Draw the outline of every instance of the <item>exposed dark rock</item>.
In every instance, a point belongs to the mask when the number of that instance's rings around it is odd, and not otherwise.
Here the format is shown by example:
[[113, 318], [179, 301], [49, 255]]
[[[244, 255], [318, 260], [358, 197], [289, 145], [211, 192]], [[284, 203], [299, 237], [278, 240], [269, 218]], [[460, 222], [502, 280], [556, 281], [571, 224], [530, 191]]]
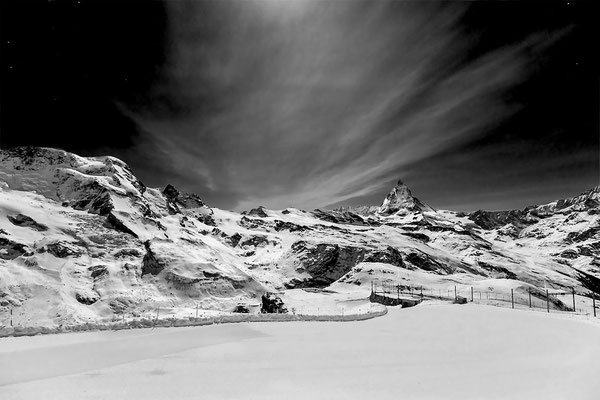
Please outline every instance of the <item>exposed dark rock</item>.
[[415, 251], [406, 255], [406, 260], [418, 268], [423, 270], [428, 271], [445, 274], [454, 272], [454, 269], [450, 266], [445, 265], [435, 260], [427, 254], [421, 252]]
[[75, 297], [78, 302], [82, 304], [89, 305], [93, 304], [97, 301], [99, 300], [99, 295], [96, 293], [92, 295], [88, 294], [78, 293], [76, 293]]
[[23, 227], [27, 227], [33, 229], [37, 231], [45, 231], [49, 228], [45, 225], [37, 222], [30, 217], [23, 214], [18, 214], [15, 216], [7, 216], [8, 220], [13, 224], [17, 226]]
[[[578, 280], [588, 289], [593, 292], [597, 295], [600, 295], [600, 278], [582, 271], [578, 271]], [[598, 298], [597, 301], [598, 304]]]
[[498, 228], [510, 223], [520, 230], [531, 224], [533, 221], [527, 218], [528, 214], [526, 210], [495, 211], [487, 211], [479, 210], [468, 215], [468, 218], [481, 228], [486, 230], [490, 230]]
[[585, 245], [581, 245], [577, 246], [578, 251], [580, 255], [594, 257], [600, 254], [600, 241], [596, 241]]
[[285, 230], [292, 232], [303, 231], [309, 230], [312, 228], [302, 225], [298, 225], [294, 223], [285, 221], [286, 222], [279, 220], [275, 220], [275, 226], [274, 228], [277, 232]]
[[408, 236], [421, 241], [425, 243], [428, 243], [430, 240], [430, 238], [426, 235], [422, 233], [416, 232], [401, 232], [403, 235]]
[[45, 245], [48, 252], [56, 257], [61, 258], [70, 257], [68, 256], [78, 257], [82, 255], [82, 251], [73, 244], [60, 241], [52, 243]]
[[259, 247], [263, 247], [269, 243], [269, 239], [265, 236], [254, 236], [247, 239], [240, 243], [240, 246], [248, 246]]
[[212, 215], [207, 214], [205, 215], [200, 215], [198, 216], [198, 220], [206, 225], [216, 227], [216, 222], [213, 217]]
[[202, 272], [204, 276], [204, 277], [214, 279], [222, 278], [222, 276], [219, 272], [203, 271]]
[[91, 273], [91, 275], [92, 279], [97, 280], [98, 280], [108, 275], [108, 271], [107, 266], [103, 265], [96, 265], [88, 268], [88, 269]]
[[241, 234], [237, 233], [234, 234], [228, 237], [225, 233], [221, 233], [222, 237], [223, 237], [224, 241], [232, 247], [236, 247], [239, 243], [242, 238]]
[[272, 293], [266, 293], [262, 295], [261, 300], [262, 305], [261, 310], [262, 313], [287, 313], [288, 311], [284, 306], [284, 304], [281, 298]]
[[326, 210], [316, 209], [311, 212], [315, 218], [320, 219], [327, 222], [344, 224], [359, 225], [368, 225], [368, 223], [359, 215], [349, 211], [342, 211]]
[[167, 200], [167, 206], [171, 214], [181, 213], [181, 209], [208, 208], [198, 195], [191, 193], [182, 193], [177, 190], [172, 184], [168, 184], [163, 191], [163, 193]]
[[107, 215], [107, 226], [118, 231], [129, 234], [136, 238], [139, 237], [130, 229], [117, 217], [116, 217], [112, 212]]
[[79, 210], [86, 210], [93, 214], [105, 215], [109, 214], [114, 208], [114, 207], [109, 190], [102, 186], [96, 181], [89, 182], [83, 183], [75, 182], [75, 189], [83, 196], [77, 199], [68, 204], [73, 208]]
[[146, 249], [146, 253], [142, 261], [142, 276], [146, 274], [157, 275], [166, 267], [160, 263], [157, 259], [151, 248], [150, 241], [146, 241], [144, 244]]
[[598, 238], [600, 231], [600, 227], [596, 226], [581, 232], [570, 232], [565, 240], [566, 243], [577, 243], [585, 241], [592, 238]]
[[250, 210], [247, 214], [247, 215], [252, 216], [254, 216], [262, 218], [268, 217], [268, 215], [265, 211], [265, 208], [262, 206], [257, 207], [259, 208], [254, 208]]
[[245, 216], [242, 216], [242, 217], [238, 223], [239, 225], [248, 229], [260, 229], [267, 230], [269, 226], [269, 223], [260, 219], [253, 218], [249, 218]]
[[482, 261], [478, 261], [478, 265], [485, 270], [493, 273], [495, 275], [492, 277], [496, 278], [517, 279], [517, 275], [505, 268], [501, 266], [490, 264]]
[[558, 254], [560, 257], [570, 259], [574, 259], [579, 257], [579, 253], [577, 251], [570, 249], [568, 249]]
[[175, 201], [179, 195], [179, 191], [172, 185], [170, 184], [166, 184], [168, 185], [164, 188], [163, 193], [167, 199], [171, 201]]
[[114, 253], [114, 257], [116, 258], [131, 257], [139, 257], [142, 255], [141, 251], [140, 251], [136, 249], [122, 249]]
[[[300, 241], [293, 244], [291, 249], [300, 262], [301, 266], [297, 272], [306, 272], [311, 275], [311, 278], [305, 281], [301, 287], [325, 287], [340, 278], [352, 269], [356, 264], [364, 259], [365, 254], [365, 250], [361, 248], [349, 246], [346, 247], [335, 244], [309, 244], [303, 241]], [[294, 285], [296, 288], [300, 285]]]
[[13, 241], [5, 238], [0, 238], [0, 258], [7, 260], [11, 260], [16, 258], [22, 255], [30, 254], [25, 245]]
[[378, 250], [370, 252], [364, 259], [364, 261], [369, 262], [377, 262], [389, 264], [399, 267], [405, 267], [402, 257], [402, 253], [396, 249], [390, 246], [389, 246], [384, 250]]

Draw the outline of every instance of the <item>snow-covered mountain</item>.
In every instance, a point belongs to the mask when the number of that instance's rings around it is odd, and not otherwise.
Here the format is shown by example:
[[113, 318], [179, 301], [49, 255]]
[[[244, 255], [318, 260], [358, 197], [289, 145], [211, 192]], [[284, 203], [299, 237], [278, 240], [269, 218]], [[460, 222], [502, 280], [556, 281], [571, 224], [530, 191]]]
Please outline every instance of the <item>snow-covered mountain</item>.
[[183, 307], [231, 311], [239, 301], [254, 302], [266, 291], [280, 292], [285, 301], [298, 301], [300, 288], [328, 288], [327, 293], [342, 292], [368, 295], [370, 281], [375, 279], [443, 287], [456, 284], [524, 288], [575, 288], [579, 293], [600, 292], [600, 188], [595, 188], [576, 197], [513, 211], [463, 213], [434, 209], [419, 201], [400, 180], [379, 207], [305, 211], [296, 209], [270, 210], [260, 207], [241, 214], [209, 207], [196, 194], [182, 193], [169, 184], [162, 190], [145, 187], [124, 162], [112, 157], [82, 157], [60, 150], [28, 147], [0, 151], [0, 312], [13, 308], [34, 325], [53, 325], [103, 320], [125, 312], [135, 315], [151, 314], [156, 307]]

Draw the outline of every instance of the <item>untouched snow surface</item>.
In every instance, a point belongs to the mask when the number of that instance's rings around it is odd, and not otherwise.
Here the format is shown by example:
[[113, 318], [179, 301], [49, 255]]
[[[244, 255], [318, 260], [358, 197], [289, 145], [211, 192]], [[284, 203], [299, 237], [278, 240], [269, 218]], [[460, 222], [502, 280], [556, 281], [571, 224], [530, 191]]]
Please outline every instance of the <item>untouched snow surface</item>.
[[409, 309], [392, 309], [387, 316], [368, 321], [343, 323], [313, 322], [234, 324], [207, 327], [84, 333], [0, 339], [0, 399], [97, 399], [116, 398], [139, 399], [373, 399], [401, 398], [406, 399], [597, 399], [600, 392], [600, 382], [597, 378], [600, 355], [600, 327], [597, 323], [567, 319], [560, 316], [474, 305], [423, 304]]

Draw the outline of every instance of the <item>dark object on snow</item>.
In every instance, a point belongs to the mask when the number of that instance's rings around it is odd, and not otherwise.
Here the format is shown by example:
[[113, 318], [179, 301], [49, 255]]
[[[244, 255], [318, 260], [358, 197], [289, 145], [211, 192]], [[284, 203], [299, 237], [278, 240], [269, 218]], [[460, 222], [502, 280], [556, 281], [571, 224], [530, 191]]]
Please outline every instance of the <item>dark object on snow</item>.
[[236, 313], [249, 313], [249, 309], [247, 305], [244, 303], [238, 303], [233, 312]]
[[47, 251], [54, 256], [58, 258], [64, 258], [72, 256], [74, 257], [78, 257], [82, 255], [82, 251], [77, 247], [74, 244], [60, 241], [59, 241], [48, 244], [46, 247]]
[[288, 311], [284, 306], [283, 301], [279, 297], [272, 293], [264, 293], [261, 298], [262, 302], [261, 313], [287, 313]]
[[0, 250], [4, 250], [0, 252], [0, 259], [11, 260], [16, 258], [20, 256], [29, 254], [26, 246], [20, 243], [15, 242], [5, 238], [0, 238]]
[[28, 227], [37, 231], [44, 231], [48, 230], [48, 227], [42, 224], [37, 222], [30, 217], [23, 214], [18, 214], [15, 216], [7, 216], [8, 220], [13, 224], [17, 226], [24, 227]]
[[467, 298], [460, 296], [456, 296], [455, 300], [454, 301], [455, 304], [467, 304]]
[[164, 268], [164, 266], [157, 259], [150, 246], [150, 241], [146, 241], [144, 244], [146, 249], [146, 253], [142, 261], [142, 276], [149, 273], [155, 276], [159, 274]]

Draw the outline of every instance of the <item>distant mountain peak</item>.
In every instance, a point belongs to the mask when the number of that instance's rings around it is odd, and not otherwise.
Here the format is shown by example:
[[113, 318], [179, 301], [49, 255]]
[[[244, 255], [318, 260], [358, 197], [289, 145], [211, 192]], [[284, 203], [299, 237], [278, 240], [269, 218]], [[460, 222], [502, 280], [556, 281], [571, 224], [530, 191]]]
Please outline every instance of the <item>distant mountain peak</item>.
[[388, 194], [379, 208], [378, 213], [381, 214], [393, 214], [400, 211], [411, 212], [434, 211], [431, 207], [423, 203], [417, 198], [413, 196], [411, 191], [408, 186], [404, 183], [402, 179], [399, 179], [396, 185]]

